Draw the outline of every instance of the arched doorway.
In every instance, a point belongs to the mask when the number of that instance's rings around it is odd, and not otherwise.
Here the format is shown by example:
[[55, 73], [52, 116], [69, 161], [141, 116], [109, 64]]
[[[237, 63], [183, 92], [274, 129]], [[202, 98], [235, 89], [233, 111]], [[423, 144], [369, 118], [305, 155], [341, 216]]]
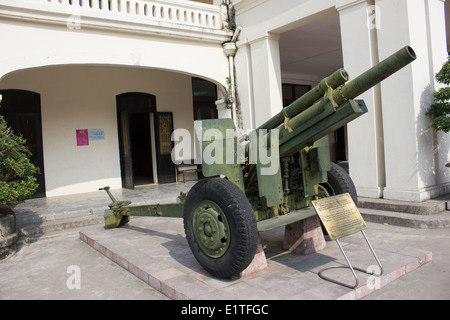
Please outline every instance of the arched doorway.
[[0, 90], [0, 94], [2, 95], [2, 99], [0, 111], [0, 115], [3, 115], [8, 124], [16, 134], [21, 134], [26, 141], [27, 146], [31, 152], [31, 156], [30, 160], [32, 164], [39, 168], [39, 173], [35, 176], [39, 186], [33, 197], [45, 197], [45, 182], [42, 137], [41, 106], [40, 95], [34, 92], [22, 90]]
[[156, 107], [156, 100], [155, 96], [150, 94], [137, 92], [129, 92], [116, 96], [120, 155], [122, 182], [124, 188], [132, 189], [137, 185], [156, 183], [170, 183], [176, 181], [175, 167], [171, 159], [171, 153], [173, 146], [171, 139], [171, 135], [173, 130], [173, 117], [171, 112], [158, 113]]

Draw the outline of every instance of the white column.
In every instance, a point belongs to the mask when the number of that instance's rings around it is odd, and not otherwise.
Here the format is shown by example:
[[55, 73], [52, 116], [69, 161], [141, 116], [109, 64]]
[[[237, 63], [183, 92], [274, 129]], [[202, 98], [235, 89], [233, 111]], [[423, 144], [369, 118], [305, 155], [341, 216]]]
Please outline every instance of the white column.
[[242, 123], [244, 131], [255, 128], [253, 93], [253, 85], [251, 55], [251, 49], [249, 44], [238, 44], [238, 50], [235, 57], [237, 93], [237, 102], [240, 108], [242, 120]]
[[[378, 31], [378, 41], [380, 60], [406, 45], [410, 45], [416, 51], [417, 60], [402, 70], [386, 80], [381, 84], [386, 168], [386, 187], [384, 191], [384, 198], [391, 199], [413, 201], [424, 201], [439, 194], [437, 159], [435, 155], [435, 134], [430, 127], [430, 119], [425, 114], [432, 102], [432, 94], [434, 90], [434, 75], [445, 60], [437, 61], [442, 59], [445, 51], [440, 54], [439, 50], [445, 50], [445, 24], [442, 15], [444, 11], [443, 3], [439, 0], [378, 0], [374, 3], [379, 7], [381, 15], [381, 27]], [[432, 33], [433, 30], [441, 30], [436, 34]]]
[[[376, 198], [381, 197], [385, 183], [383, 132], [379, 87], [377, 86], [357, 98], [364, 100], [370, 112], [347, 124], [348, 136], [349, 170], [356, 187], [359, 196]], [[368, 24], [371, 1], [351, 0], [336, 0], [336, 7], [339, 12], [344, 66], [352, 79], [374, 66], [378, 61], [376, 29]]]
[[279, 47], [279, 35], [269, 35], [250, 43], [251, 63], [251, 78], [253, 82], [252, 90], [253, 92], [253, 110], [254, 126], [257, 127], [279, 112], [282, 108], [282, 98], [281, 71]]

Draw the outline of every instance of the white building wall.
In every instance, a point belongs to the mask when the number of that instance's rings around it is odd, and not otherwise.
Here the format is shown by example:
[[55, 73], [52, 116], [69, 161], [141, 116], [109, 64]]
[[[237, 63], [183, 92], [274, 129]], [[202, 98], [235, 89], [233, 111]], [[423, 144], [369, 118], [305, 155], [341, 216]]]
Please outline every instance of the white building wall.
[[51, 27], [33, 24], [0, 20], [0, 28], [2, 35], [2, 53], [0, 57], [0, 78], [10, 72], [30, 68], [54, 65], [92, 64], [103, 65], [118, 65], [169, 70], [197, 75], [222, 85], [226, 87], [226, 78], [229, 74], [227, 60], [219, 44], [210, 42], [198, 43], [192, 41], [167, 38], [151, 37], [123, 33], [99, 32], [93, 32], [88, 29], [72, 30], [62, 27]]
[[[444, 10], [444, 3], [438, 0], [418, 1], [392, 0], [380, 0], [375, 3], [381, 10], [383, 22], [378, 32], [380, 57], [384, 57], [397, 46], [404, 44], [410, 44], [415, 50], [418, 57], [415, 62], [391, 78], [381, 84], [385, 138], [386, 162], [386, 188], [383, 193], [385, 198], [420, 201], [426, 200], [441, 193], [442, 184], [448, 183], [448, 179], [440, 179], [439, 174], [443, 165], [435, 161], [439, 158], [438, 154], [436, 137], [426, 112], [433, 100], [432, 96], [435, 86], [434, 76], [445, 61], [446, 57], [445, 21], [442, 17]], [[400, 87], [398, 83], [406, 84]], [[440, 146], [445, 148], [445, 144]]]
[[[378, 86], [358, 97], [364, 100], [368, 108], [369, 112], [363, 116], [347, 124], [349, 149], [348, 153], [349, 159], [350, 174], [357, 186], [358, 195], [363, 196], [377, 198], [382, 196], [385, 183], [385, 169], [383, 128], [381, 104], [380, 103], [381, 95]], [[367, 11], [371, 4], [366, 1], [341, 1], [336, 2], [340, 20], [342, 48], [345, 68], [350, 75], [352, 79], [369, 69], [379, 62], [376, 30], [368, 27]]]
[[[381, 84], [383, 109], [383, 121], [385, 136], [386, 164], [386, 187], [384, 191], [384, 198], [400, 198], [406, 200], [421, 200], [421, 194], [427, 186], [432, 186], [434, 181], [433, 173], [434, 167], [432, 131], [429, 127], [430, 123], [424, 116], [426, 105], [431, 103], [429, 62], [427, 36], [427, 25], [425, 17], [425, 6], [424, 1], [417, 1], [413, 6], [405, 1], [390, 0], [386, 2], [381, 1], [377, 2], [382, 13], [383, 23], [378, 33], [380, 56], [385, 57], [396, 46], [411, 45], [416, 52], [418, 58], [415, 62]], [[405, 84], [400, 87], [398, 83]]]
[[279, 1], [255, 0], [233, 1], [236, 9], [236, 23], [243, 27], [238, 43], [238, 51], [236, 55], [236, 72], [238, 91], [243, 117], [243, 126], [245, 130], [257, 127], [282, 109], [281, 72], [279, 58], [279, 50], [278, 39], [281, 32], [300, 26], [310, 21], [311, 17], [317, 18], [329, 14], [329, 10], [334, 8], [334, 1], [327, 0], [321, 1], [310, 0], [306, 1], [291, 0]]
[[[116, 112], [116, 95], [127, 92], [145, 92], [156, 96], [157, 110], [173, 112], [174, 128], [193, 130], [193, 113], [191, 76], [201, 77], [218, 85], [219, 96], [224, 96], [229, 74], [228, 61], [221, 47], [222, 42], [229, 41], [232, 32], [223, 28], [223, 12], [220, 6], [189, 1], [146, 1], [140, 0], [101, 2], [97, 1], [87, 2], [70, 1], [46, 0], [5, 0], [0, 2], [0, 30], [2, 45], [0, 57], [0, 89], [20, 89], [33, 91], [41, 95], [45, 179], [47, 196], [53, 196], [93, 191], [106, 184], [119, 189], [121, 184]], [[75, 129], [104, 129], [105, 140], [94, 141], [85, 147], [77, 147]]]
[[[448, 38], [446, 31], [448, 27], [443, 30], [443, 26], [446, 26], [445, 2], [440, 0], [428, 1], [426, 9], [428, 26], [427, 34], [434, 39], [438, 39], [438, 41], [433, 41], [429, 42], [429, 55], [431, 59], [430, 64], [430, 88], [431, 92], [438, 90], [445, 85], [437, 83], [434, 75], [439, 72], [448, 55], [448, 41], [442, 41]], [[436, 184], [439, 188], [439, 194], [445, 194], [450, 192], [450, 172], [446, 164], [450, 162], [450, 134], [441, 132], [433, 132], [434, 153]]]
[[[228, 63], [220, 44], [229, 40], [232, 34], [221, 28], [223, 13], [220, 0], [213, 0], [215, 6], [187, 1], [155, 1], [157, 8], [153, 17], [144, 14], [147, 1], [133, 0], [132, 13], [119, 12], [114, 4], [111, 10], [84, 7], [79, 11], [55, 1], [6, 0], [0, 3], [0, 28], [3, 44], [0, 59], [0, 89], [24, 89], [40, 93], [42, 100], [45, 163], [48, 195], [71, 193], [98, 187], [98, 182], [120, 186], [117, 141], [98, 141], [82, 151], [70, 145], [74, 138], [74, 127], [104, 127], [107, 139], [117, 136], [114, 95], [128, 91], [141, 91], [156, 95], [159, 111], [176, 106], [192, 110], [191, 96], [187, 96], [189, 76], [199, 76], [216, 83], [222, 91], [227, 87]], [[411, 45], [417, 51], [417, 61], [363, 96], [369, 108], [369, 113], [349, 125], [350, 173], [361, 196], [421, 201], [449, 190], [450, 178], [444, 165], [449, 159], [448, 135], [433, 132], [425, 113], [432, 100], [432, 92], [438, 87], [433, 77], [446, 58], [444, 4], [443, 0], [235, 0], [236, 21], [243, 29], [239, 39], [236, 65], [239, 100], [245, 129], [254, 128], [281, 109], [281, 74], [278, 38], [280, 34], [338, 12], [340, 17], [344, 66], [353, 78], [405, 45]], [[380, 29], [370, 29], [367, 8], [374, 5], [381, 11]], [[95, 156], [105, 161], [105, 170], [89, 171], [79, 163], [93, 164]], [[71, 28], [67, 19], [79, 13], [80, 28]], [[175, 116], [175, 127], [182, 127], [192, 120], [180, 113], [185, 123]], [[61, 172], [73, 170], [70, 186]], [[206, 26], [206, 21], [213, 21], [219, 24]], [[102, 71], [88, 66], [104, 67]], [[177, 9], [183, 14], [177, 19]], [[72, 165], [79, 165], [75, 171]]]
[[[339, 12], [340, 20], [344, 66], [353, 78], [406, 45], [411, 45], [416, 51], [418, 59], [401, 71], [361, 96], [368, 105], [369, 113], [348, 125], [348, 141], [350, 174], [354, 181], [360, 196], [402, 200], [423, 201], [449, 191], [449, 175], [444, 166], [449, 159], [448, 135], [434, 132], [430, 127], [430, 119], [425, 114], [432, 102], [432, 94], [437, 87], [434, 77], [446, 59], [446, 48], [444, 0], [353, 0], [311, 1], [241, 0], [234, 1], [237, 12], [237, 24], [243, 27], [236, 59], [238, 88], [244, 119], [244, 128], [256, 128], [263, 118], [268, 118], [281, 108], [275, 88], [281, 83], [281, 76], [268, 70], [278, 70], [277, 62], [266, 54], [256, 56], [257, 45], [265, 38], [275, 39], [280, 33], [301, 26], [333, 12]], [[267, 71], [259, 69], [261, 57], [267, 57]], [[376, 21], [373, 15], [375, 7], [379, 14]], [[268, 103], [257, 102], [261, 95]], [[276, 48], [276, 43], [271, 43], [272, 48]]]
[[[7, 76], [0, 82], [0, 89], [20, 89], [33, 91], [41, 95], [41, 104], [45, 176], [47, 197], [95, 191], [100, 187], [108, 185], [112, 188], [122, 188], [121, 181], [116, 109], [116, 95], [127, 92], [141, 92], [156, 95], [157, 112], [173, 112], [174, 128], [186, 128], [193, 134], [193, 113], [191, 76], [162, 71], [120, 68], [78, 66], [67, 66], [65, 67], [47, 67], [17, 72]], [[88, 146], [77, 146], [76, 129], [99, 129], [104, 129], [105, 140], [90, 141]]]

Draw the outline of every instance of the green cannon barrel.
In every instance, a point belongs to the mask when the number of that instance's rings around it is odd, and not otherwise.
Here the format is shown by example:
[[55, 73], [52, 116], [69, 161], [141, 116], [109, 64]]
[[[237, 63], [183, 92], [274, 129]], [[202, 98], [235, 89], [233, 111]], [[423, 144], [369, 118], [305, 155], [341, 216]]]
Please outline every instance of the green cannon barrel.
[[269, 130], [275, 128], [284, 122], [286, 116], [290, 118], [295, 116], [307, 109], [318, 100], [322, 98], [327, 91], [330, 86], [333, 90], [343, 84], [348, 80], [348, 75], [345, 69], [341, 68], [334, 73], [330, 76], [322, 80], [318, 86], [317, 86], [285, 108], [283, 110], [256, 129], [258, 130], [265, 129]]
[[[280, 149], [280, 156], [289, 155], [294, 153], [329, 133], [331, 129], [335, 127], [335, 124], [326, 120], [333, 116], [340, 127], [367, 111], [359, 110], [358, 104], [353, 103], [353, 99], [357, 97], [407, 65], [416, 59], [415, 51], [409, 46], [403, 48], [353, 80], [339, 88], [333, 90], [331, 94], [316, 102], [314, 104], [291, 119], [284, 125], [278, 125]], [[349, 114], [339, 110], [343, 108], [349, 110]], [[308, 131], [308, 134], [301, 133]]]
[[412, 47], [406, 46], [364, 73], [347, 84], [343, 86], [340, 90], [335, 90], [333, 97], [336, 103], [340, 105], [348, 100], [356, 98], [363, 93], [398, 71], [416, 59], [416, 55]]

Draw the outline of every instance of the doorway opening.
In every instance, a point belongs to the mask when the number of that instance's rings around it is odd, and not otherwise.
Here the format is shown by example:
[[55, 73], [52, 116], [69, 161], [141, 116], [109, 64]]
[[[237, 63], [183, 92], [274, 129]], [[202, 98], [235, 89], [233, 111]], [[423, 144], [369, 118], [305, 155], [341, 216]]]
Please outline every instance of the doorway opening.
[[39, 169], [39, 173], [35, 177], [39, 186], [32, 198], [46, 197], [43, 148], [42, 137], [41, 106], [40, 95], [34, 92], [22, 90], [1, 90], [2, 100], [0, 114], [3, 115], [7, 123], [16, 134], [20, 134], [26, 140], [26, 144], [31, 153], [30, 162]]
[[152, 95], [143, 93], [131, 92], [116, 96], [119, 139], [120, 157], [122, 184], [123, 188], [134, 189], [135, 185], [140, 185], [156, 183], [154, 172], [154, 157], [152, 157], [154, 150], [154, 145], [151, 138], [155, 129], [152, 125], [151, 118], [152, 113], [156, 112], [156, 98]]
[[170, 183], [176, 181], [175, 166], [171, 159], [171, 151], [173, 147], [171, 136], [173, 129], [172, 113], [169, 112], [161, 113], [156, 112], [156, 99], [154, 95], [136, 92], [131, 92], [118, 95], [116, 98], [119, 139], [121, 174], [122, 178], [122, 187], [133, 190], [135, 186], [157, 183]]
[[135, 185], [143, 185], [155, 183], [153, 171], [153, 167], [151, 134], [150, 115], [149, 113], [130, 113], [129, 121], [130, 123], [130, 139], [133, 157], [133, 172]]

